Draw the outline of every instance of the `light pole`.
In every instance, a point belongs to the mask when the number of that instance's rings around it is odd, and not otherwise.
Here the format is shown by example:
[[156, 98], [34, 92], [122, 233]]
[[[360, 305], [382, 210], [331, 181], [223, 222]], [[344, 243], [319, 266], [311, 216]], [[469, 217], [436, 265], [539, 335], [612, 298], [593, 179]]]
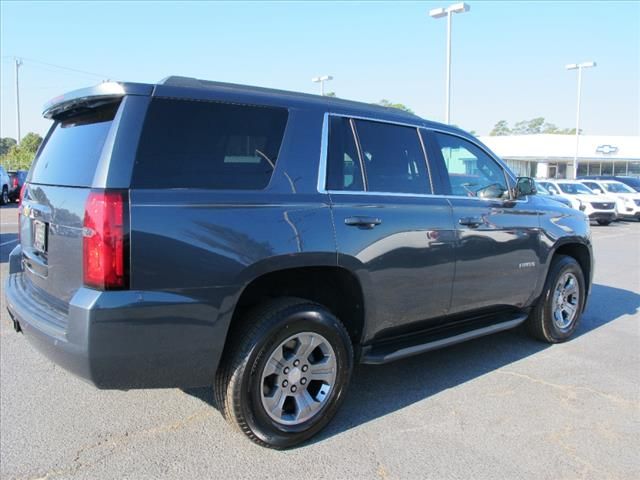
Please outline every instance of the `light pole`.
[[16, 109], [17, 131], [17, 144], [19, 144], [21, 139], [21, 130], [20, 111], [19, 88], [19, 69], [22, 64], [22, 60], [16, 57], [15, 59], [15, 91]]
[[437, 8], [429, 11], [430, 16], [435, 19], [447, 17], [447, 36], [446, 71], [446, 98], [445, 119], [445, 123], [450, 124], [451, 90], [451, 39], [452, 17], [452, 13], [463, 13], [470, 10], [470, 6], [465, 3], [456, 3], [444, 8]]
[[580, 126], [580, 115], [581, 97], [582, 69], [587, 68], [595, 67], [596, 63], [592, 61], [575, 64], [570, 64], [566, 65], [566, 70], [578, 70], [577, 102], [576, 117], [576, 136], [574, 157], [573, 170], [573, 178], [576, 179], [578, 171], [578, 165]]
[[325, 81], [329, 81], [333, 79], [333, 77], [329, 75], [324, 75], [326, 76], [321, 76], [312, 78], [312, 82], [316, 83], [320, 83], [321, 89], [321, 95], [324, 96], [324, 83]]

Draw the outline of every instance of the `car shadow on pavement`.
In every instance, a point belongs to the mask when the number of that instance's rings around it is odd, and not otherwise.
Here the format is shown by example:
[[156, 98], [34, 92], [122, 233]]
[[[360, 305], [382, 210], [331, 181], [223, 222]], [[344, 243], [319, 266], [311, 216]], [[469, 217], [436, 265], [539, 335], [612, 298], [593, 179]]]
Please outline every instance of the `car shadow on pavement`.
[[[548, 345], [531, 339], [521, 329], [488, 336], [447, 348], [381, 366], [360, 365], [356, 367], [345, 403], [329, 426], [305, 445], [313, 444], [436, 395], [440, 392], [457, 386], [546, 349]], [[634, 314], [640, 310], [640, 295], [631, 291], [597, 284], [593, 286], [588, 306], [575, 337], [582, 336], [623, 316]], [[184, 390], [189, 394], [215, 407], [212, 389], [207, 387]]]
[[0, 263], [4, 263], [8, 262], [10, 253], [13, 249], [17, 243], [17, 234], [11, 233], [0, 233]]
[[0, 263], [4, 263], [8, 262], [9, 255], [17, 243], [17, 217], [17, 204], [8, 204], [0, 207]]

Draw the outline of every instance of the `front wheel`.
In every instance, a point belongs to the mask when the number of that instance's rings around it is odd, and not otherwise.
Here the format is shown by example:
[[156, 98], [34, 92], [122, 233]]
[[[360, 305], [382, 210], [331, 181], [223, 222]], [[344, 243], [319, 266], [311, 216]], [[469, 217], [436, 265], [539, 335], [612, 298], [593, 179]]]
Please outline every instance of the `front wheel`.
[[279, 449], [287, 448], [300, 444], [321, 430], [336, 413], [345, 395], [353, 367], [353, 352], [349, 335], [340, 321], [323, 306], [298, 298], [284, 298], [269, 302], [250, 313], [243, 323], [244, 327], [233, 330], [220, 367], [217, 373], [214, 391], [217, 405], [228, 421], [239, 429], [253, 441], [263, 446]]
[[573, 257], [560, 255], [553, 258], [541, 297], [527, 320], [527, 326], [530, 334], [537, 339], [550, 343], [557, 343], [565, 341], [574, 333], [578, 325], [584, 306], [586, 295], [586, 289], [584, 277], [581, 267]]

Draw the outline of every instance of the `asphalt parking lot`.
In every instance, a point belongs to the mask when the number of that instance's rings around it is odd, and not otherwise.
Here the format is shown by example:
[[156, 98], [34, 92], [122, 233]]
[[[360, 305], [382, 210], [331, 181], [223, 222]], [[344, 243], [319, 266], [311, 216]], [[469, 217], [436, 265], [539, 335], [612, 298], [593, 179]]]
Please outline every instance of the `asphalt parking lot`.
[[[227, 426], [215, 408], [209, 389], [183, 390], [99, 391], [62, 370], [33, 350], [22, 335], [14, 333], [2, 299], [0, 318], [0, 477], [4, 479], [111, 478], [296, 478], [300, 479], [367, 478], [372, 479], [443, 478], [640, 478], [640, 222], [619, 222], [607, 227], [593, 226], [596, 266], [593, 292], [577, 336], [566, 344], [546, 346], [515, 332], [507, 332], [388, 365], [358, 367], [344, 406], [326, 430], [311, 443], [292, 451], [278, 452], [257, 447]], [[8, 254], [16, 243], [16, 207], [1, 207], [0, 212], [0, 271], [4, 288]]]

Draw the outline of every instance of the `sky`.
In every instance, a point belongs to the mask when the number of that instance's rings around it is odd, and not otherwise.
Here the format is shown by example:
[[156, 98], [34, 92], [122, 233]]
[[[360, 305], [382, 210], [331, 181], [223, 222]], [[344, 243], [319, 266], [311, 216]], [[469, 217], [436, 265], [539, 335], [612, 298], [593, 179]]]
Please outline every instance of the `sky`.
[[[3, 0], [0, 4], [1, 95], [0, 136], [16, 136], [14, 57], [24, 58], [20, 71], [20, 103], [22, 135], [31, 130], [44, 135], [50, 123], [41, 117], [43, 103], [59, 94], [108, 79], [154, 83], [171, 74], [312, 93], [320, 90], [310, 79], [320, 74], [335, 77], [325, 88], [343, 98], [367, 102], [384, 99], [405, 104], [421, 116], [435, 121], [444, 121], [445, 81], [446, 19], [431, 19], [426, 12], [449, 3], [436, 1], [406, 2], [185, 2], [157, 1], [135, 2], [18, 2]], [[640, 2], [550, 2], [494, 2], [469, 0], [470, 12], [453, 16], [452, 37], [452, 99], [451, 122], [478, 135], [487, 134], [499, 119], [512, 123], [540, 116], [562, 128], [575, 127], [577, 71], [566, 71], [565, 64], [594, 60], [598, 67], [583, 71], [581, 126], [585, 134], [614, 135], [640, 135]]]

